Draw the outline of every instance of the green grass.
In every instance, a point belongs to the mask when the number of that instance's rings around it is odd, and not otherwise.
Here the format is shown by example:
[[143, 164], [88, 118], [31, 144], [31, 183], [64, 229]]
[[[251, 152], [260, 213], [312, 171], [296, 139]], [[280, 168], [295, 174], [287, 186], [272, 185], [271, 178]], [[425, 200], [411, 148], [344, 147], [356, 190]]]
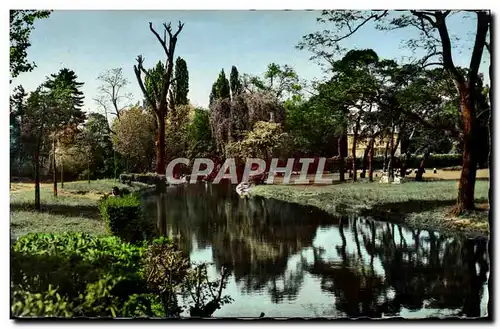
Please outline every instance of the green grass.
[[126, 188], [132, 191], [146, 187], [146, 184], [135, 184], [131, 187], [111, 180], [100, 180], [89, 183], [85, 181], [69, 182], [64, 184], [64, 190], [59, 185], [58, 192], [58, 197], [53, 197], [52, 184], [42, 184], [40, 189], [41, 195], [41, 212], [34, 211], [34, 190], [33, 185], [13, 183], [13, 190], [10, 194], [10, 215], [11, 237], [16, 238], [28, 233], [46, 233], [79, 232], [88, 233], [100, 236], [107, 234], [105, 223], [101, 220], [98, 207], [98, 200], [105, 193], [110, 193], [113, 187]]
[[[364, 182], [319, 186], [269, 185], [254, 186], [250, 194], [291, 202], [315, 206], [336, 215], [352, 212], [393, 220], [403, 220], [409, 225], [442, 230], [457, 230], [479, 234], [488, 234], [487, 210], [479, 210], [469, 214], [465, 218], [453, 219], [446, 215], [456, 202], [457, 192], [457, 181], [434, 181], [432, 182], [410, 182], [402, 184], [384, 184]], [[488, 187], [489, 181], [476, 181], [475, 195], [477, 203], [487, 203]]]

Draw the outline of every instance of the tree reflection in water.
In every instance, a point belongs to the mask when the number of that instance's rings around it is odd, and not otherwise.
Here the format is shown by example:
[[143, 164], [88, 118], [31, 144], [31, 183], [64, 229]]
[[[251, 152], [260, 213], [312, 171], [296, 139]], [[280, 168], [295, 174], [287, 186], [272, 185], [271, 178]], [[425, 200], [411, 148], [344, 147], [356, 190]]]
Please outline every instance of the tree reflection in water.
[[[182, 248], [192, 255], [210, 247], [212, 253], [203, 261], [213, 262], [217, 271], [223, 266], [227, 266], [238, 286], [242, 304], [246, 295], [264, 295], [273, 303], [292, 303], [302, 294], [322, 294], [331, 297], [330, 311], [325, 314], [353, 317], [401, 316], [403, 310], [410, 312], [418, 311], [421, 317], [439, 314], [473, 317], [482, 316], [481, 305], [489, 271], [486, 240], [449, 236], [427, 231], [412, 230], [396, 224], [375, 221], [355, 216], [336, 218], [316, 209], [262, 198], [240, 199], [230, 185], [210, 185], [198, 184], [169, 188], [165, 195], [148, 197], [144, 202], [146, 217], [157, 222], [158, 234], [177, 235]], [[320, 229], [327, 236], [328, 246], [319, 247], [316, 239]], [[320, 282], [319, 288], [303, 288], [306, 277]], [[240, 299], [232, 295], [236, 303]]]

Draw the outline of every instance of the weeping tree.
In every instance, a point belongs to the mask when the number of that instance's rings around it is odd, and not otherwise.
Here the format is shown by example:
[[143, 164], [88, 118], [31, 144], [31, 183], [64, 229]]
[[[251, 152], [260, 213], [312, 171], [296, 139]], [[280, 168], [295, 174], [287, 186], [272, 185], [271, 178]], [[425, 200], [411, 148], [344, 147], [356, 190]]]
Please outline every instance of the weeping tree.
[[[166, 170], [165, 157], [166, 157], [165, 142], [165, 119], [169, 109], [168, 98], [168, 93], [172, 84], [173, 69], [174, 63], [174, 54], [178, 36], [183, 28], [184, 24], [179, 21], [177, 30], [174, 34], [170, 23], [163, 23], [164, 31], [162, 38], [153, 27], [151, 21], [149, 24], [150, 31], [154, 34], [161, 45], [166, 55], [166, 59], [162, 74], [158, 79], [151, 79], [149, 71], [143, 67], [144, 59], [142, 55], [137, 56], [137, 65], [134, 65], [134, 70], [138, 83], [145, 98], [148, 104], [151, 108], [155, 116], [157, 129], [155, 146], [156, 152], [156, 163], [155, 165], [157, 174], [164, 175]], [[151, 81], [152, 93], [148, 93], [144, 82], [147, 78]], [[145, 76], [145, 80], [141, 75]]]
[[228, 98], [220, 99], [214, 102], [210, 110], [210, 124], [214, 140], [219, 154], [225, 156], [226, 151], [226, 147], [229, 143], [241, 141], [245, 137], [247, 132], [251, 130], [256, 122], [261, 121], [273, 121], [277, 123], [283, 122], [284, 118], [284, 109], [277, 99], [271, 95], [266, 93], [242, 93], [233, 99], [232, 101]]
[[400, 29], [412, 29], [419, 35], [406, 41], [406, 46], [416, 52], [418, 49], [422, 56], [417, 62], [422, 68], [439, 66], [445, 69], [454, 83], [459, 96], [459, 103], [463, 124], [463, 158], [462, 171], [459, 183], [457, 203], [452, 214], [457, 215], [465, 211], [474, 209], [474, 195], [477, 165], [477, 156], [475, 146], [478, 139], [478, 122], [477, 118], [475, 90], [484, 49], [487, 43], [486, 39], [491, 23], [491, 15], [490, 11], [460, 12], [461, 15], [470, 15], [475, 16], [476, 24], [470, 62], [466, 72], [460, 71], [454, 63], [452, 51], [453, 47], [447, 23], [452, 14], [458, 14], [449, 10], [415, 10], [392, 12], [388, 10], [358, 11], [347, 11], [325, 10], [317, 20], [322, 24], [331, 24], [332, 28], [319, 31], [304, 36], [298, 46], [301, 50], [306, 48], [313, 52], [316, 59], [324, 59], [330, 63], [334, 56], [345, 51], [342, 45], [343, 41], [369, 26], [378, 30], [389, 31]]

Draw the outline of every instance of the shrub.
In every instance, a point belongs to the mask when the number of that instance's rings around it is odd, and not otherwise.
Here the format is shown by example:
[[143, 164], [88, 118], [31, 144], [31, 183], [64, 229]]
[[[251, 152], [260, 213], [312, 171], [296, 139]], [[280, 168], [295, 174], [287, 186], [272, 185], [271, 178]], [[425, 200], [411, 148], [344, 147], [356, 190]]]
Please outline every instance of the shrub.
[[137, 194], [129, 194], [122, 197], [109, 197], [100, 201], [99, 206], [102, 219], [105, 221], [109, 230], [112, 234], [120, 237], [128, 241], [136, 241], [142, 239], [141, 224], [141, 208], [140, 201]]
[[12, 248], [11, 256], [12, 312], [14, 316], [119, 316], [121, 305], [129, 301], [130, 296], [147, 292], [145, 281], [142, 277], [141, 264], [144, 247], [122, 242], [118, 237], [96, 237], [80, 233], [65, 233], [61, 234], [29, 234], [16, 241]]
[[43, 317], [69, 317], [73, 315], [72, 311], [73, 307], [72, 303], [65, 297], [61, 297], [57, 290], [50, 286], [49, 286], [47, 291], [40, 293], [32, 293], [24, 291], [13, 291], [11, 301], [11, 311], [12, 315], [20, 317], [30, 316]]
[[[17, 240], [11, 250], [11, 313], [13, 317], [154, 317], [177, 316], [184, 310], [175, 302], [180, 294], [203, 297], [193, 299], [192, 314], [194, 309], [198, 311], [196, 315], [210, 316], [216, 309], [230, 300], [228, 296], [222, 296], [221, 293], [227, 282], [227, 275], [223, 275], [221, 281], [209, 281], [205, 272], [190, 268], [189, 260], [169, 238], [162, 237], [153, 241], [144, 241], [138, 245], [123, 242], [117, 237], [97, 237], [80, 233], [65, 233], [61, 234], [29, 234]], [[202, 296], [209, 291], [211, 296]], [[164, 298], [170, 293], [170, 300]]]

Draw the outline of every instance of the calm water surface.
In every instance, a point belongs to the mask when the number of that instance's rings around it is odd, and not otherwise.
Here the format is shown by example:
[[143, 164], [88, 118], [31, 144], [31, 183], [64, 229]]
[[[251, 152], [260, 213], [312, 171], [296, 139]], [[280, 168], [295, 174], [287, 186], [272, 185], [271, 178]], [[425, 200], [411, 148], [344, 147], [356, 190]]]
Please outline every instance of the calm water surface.
[[408, 318], [420, 318], [432, 316], [458, 316], [477, 317], [486, 315], [488, 298], [487, 280], [489, 273], [487, 241], [483, 239], [472, 240], [461, 236], [449, 236], [430, 231], [411, 229], [404, 226], [355, 216], [334, 217], [317, 209], [261, 198], [241, 199], [230, 185], [211, 185], [200, 184], [169, 187], [165, 194], [148, 196], [143, 200], [147, 218], [155, 222], [158, 234], [177, 236], [192, 262], [213, 262], [210, 275], [215, 278], [222, 265], [232, 272], [225, 292], [235, 300], [214, 313], [218, 317], [258, 317], [262, 311], [269, 317], [381, 317], [401, 316]]

